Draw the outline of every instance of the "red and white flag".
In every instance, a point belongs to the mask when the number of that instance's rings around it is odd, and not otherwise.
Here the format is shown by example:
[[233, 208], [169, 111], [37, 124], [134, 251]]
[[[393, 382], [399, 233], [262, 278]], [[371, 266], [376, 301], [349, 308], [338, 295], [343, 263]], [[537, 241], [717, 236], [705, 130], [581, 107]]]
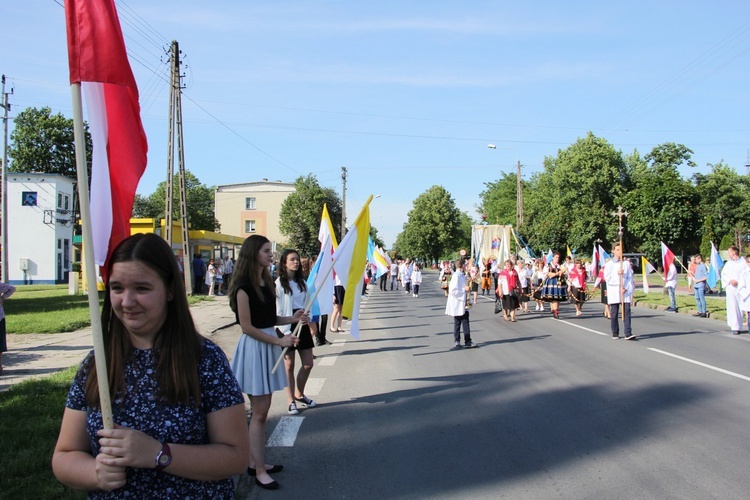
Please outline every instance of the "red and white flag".
[[88, 120], [93, 145], [91, 187], [91, 221], [95, 260], [98, 265], [103, 266], [118, 243], [130, 235], [130, 219], [137, 186], [146, 166], [147, 158], [147, 140], [141, 121], [137, 87], [128, 59], [114, 0], [66, 0], [65, 4], [71, 85], [80, 82], [87, 102]]
[[665, 274], [669, 272], [669, 268], [672, 264], [675, 258], [673, 252], [661, 241], [662, 261], [663, 269]]

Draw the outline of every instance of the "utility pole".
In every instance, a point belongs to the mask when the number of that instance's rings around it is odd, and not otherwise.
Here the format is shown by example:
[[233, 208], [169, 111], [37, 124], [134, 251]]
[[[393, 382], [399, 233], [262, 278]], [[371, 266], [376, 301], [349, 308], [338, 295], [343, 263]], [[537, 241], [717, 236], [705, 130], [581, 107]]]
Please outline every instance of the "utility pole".
[[3, 124], [3, 142], [2, 165], [2, 174], [0, 192], [2, 213], [0, 218], [1, 248], [0, 255], [1, 263], [0, 270], [1, 274], [0, 279], [4, 282], [8, 282], [8, 258], [7, 245], [8, 241], [7, 232], [8, 223], [7, 212], [7, 169], [8, 131], [8, 116], [11, 106], [8, 102], [8, 96], [14, 93], [12, 88], [10, 93], [5, 93], [6, 81], [6, 77], [2, 74], [2, 92]]
[[342, 195], [342, 204], [341, 227], [341, 238], [342, 240], [346, 233], [346, 193], [347, 171], [347, 167], [341, 167], [342, 172], [341, 176], [343, 184]]
[[523, 197], [522, 193], [521, 170], [521, 165], [520, 160], [517, 160], [517, 229], [523, 224]]
[[184, 150], [181, 93], [182, 87], [181, 82], [182, 76], [180, 72], [180, 54], [178, 42], [173, 40], [171, 47], [171, 76], [169, 114], [168, 163], [165, 207], [165, 231], [164, 238], [172, 247], [172, 219], [173, 201], [174, 139], [176, 125], [179, 180], [179, 191], [183, 261], [182, 265], [183, 269], [185, 286], [187, 295], [191, 295], [193, 288], [192, 281], [193, 277], [192, 268], [192, 257], [190, 253], [188, 218], [186, 199], [186, 181]]

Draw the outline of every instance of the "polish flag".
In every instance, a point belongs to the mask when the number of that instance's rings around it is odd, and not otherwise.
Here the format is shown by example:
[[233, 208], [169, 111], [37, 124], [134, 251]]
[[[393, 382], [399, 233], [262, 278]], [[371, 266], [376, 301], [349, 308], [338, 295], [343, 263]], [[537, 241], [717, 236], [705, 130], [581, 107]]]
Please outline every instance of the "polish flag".
[[80, 83], [86, 98], [89, 128], [93, 145], [91, 185], [91, 220], [95, 262], [103, 267], [116, 246], [130, 235], [130, 219], [137, 186], [147, 164], [147, 140], [141, 121], [137, 87], [128, 59], [114, 0], [65, 0], [65, 7], [71, 84]]
[[672, 251], [661, 241], [662, 262], [664, 273], [668, 273], [670, 267], [674, 261], [675, 257]]

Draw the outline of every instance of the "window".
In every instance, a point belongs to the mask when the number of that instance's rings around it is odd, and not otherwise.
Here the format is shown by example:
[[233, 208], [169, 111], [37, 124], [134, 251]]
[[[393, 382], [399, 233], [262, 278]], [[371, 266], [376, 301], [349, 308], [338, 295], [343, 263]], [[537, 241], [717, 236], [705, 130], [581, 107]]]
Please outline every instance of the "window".
[[256, 208], [256, 198], [254, 197], [248, 197], [245, 199], [246, 209], [247, 210], [255, 210]]
[[70, 199], [68, 195], [64, 195], [64, 200], [63, 209], [65, 210], [69, 210], [69, 203]]
[[22, 192], [22, 206], [37, 206], [37, 192], [28, 192], [24, 191], [26, 192]]
[[245, 233], [255, 233], [256, 231], [256, 224], [255, 220], [246, 220], [245, 223]]
[[58, 209], [62, 209], [63, 201], [63, 197], [62, 193], [58, 193], [57, 196], [57, 207]]

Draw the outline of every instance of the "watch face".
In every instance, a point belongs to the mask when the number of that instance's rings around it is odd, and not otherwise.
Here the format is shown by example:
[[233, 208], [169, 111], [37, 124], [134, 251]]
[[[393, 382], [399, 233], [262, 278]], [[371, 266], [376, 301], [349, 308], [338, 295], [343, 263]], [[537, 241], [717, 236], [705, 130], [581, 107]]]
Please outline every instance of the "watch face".
[[158, 459], [159, 465], [164, 466], [168, 465], [170, 462], [171, 457], [169, 455], [165, 454], [161, 454]]

